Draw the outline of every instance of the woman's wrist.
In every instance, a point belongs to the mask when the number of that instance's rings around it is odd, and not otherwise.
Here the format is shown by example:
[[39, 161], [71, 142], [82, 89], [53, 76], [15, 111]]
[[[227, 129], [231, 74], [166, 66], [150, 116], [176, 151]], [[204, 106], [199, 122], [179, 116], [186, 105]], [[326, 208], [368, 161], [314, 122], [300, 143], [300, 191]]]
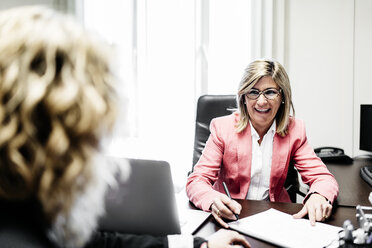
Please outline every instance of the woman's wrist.
[[315, 191], [310, 193], [306, 196], [306, 197], [304, 201], [304, 203], [309, 199], [311, 195], [316, 194], [320, 195], [320, 196], [324, 197], [328, 204], [329, 203], [331, 206], [332, 204], [333, 203], [329, 200], [328, 199], [328, 198], [319, 193]]

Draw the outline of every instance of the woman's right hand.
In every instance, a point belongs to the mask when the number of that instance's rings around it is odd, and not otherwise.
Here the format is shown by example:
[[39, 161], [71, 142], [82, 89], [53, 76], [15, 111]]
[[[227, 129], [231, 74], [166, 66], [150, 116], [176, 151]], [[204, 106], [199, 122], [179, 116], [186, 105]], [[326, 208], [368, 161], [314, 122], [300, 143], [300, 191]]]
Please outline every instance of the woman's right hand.
[[251, 247], [249, 243], [244, 237], [244, 236], [235, 231], [221, 229], [215, 233], [208, 238], [208, 248], [219, 248], [240, 247], [244, 247], [248, 248]]
[[211, 211], [213, 216], [218, 223], [225, 228], [229, 227], [227, 223], [223, 220], [223, 218], [232, 220], [236, 220], [235, 214], [240, 214], [242, 208], [240, 204], [234, 200], [230, 199], [227, 195], [221, 194], [220, 196], [214, 199], [212, 204], [211, 207]]

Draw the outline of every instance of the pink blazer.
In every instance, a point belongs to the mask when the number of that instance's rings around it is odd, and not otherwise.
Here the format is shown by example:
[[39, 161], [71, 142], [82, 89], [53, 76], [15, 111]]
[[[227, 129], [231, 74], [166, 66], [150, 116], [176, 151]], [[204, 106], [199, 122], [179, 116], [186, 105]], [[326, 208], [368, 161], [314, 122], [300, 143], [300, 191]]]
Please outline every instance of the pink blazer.
[[[245, 199], [250, 185], [252, 144], [250, 124], [242, 133], [236, 133], [235, 126], [239, 118], [238, 112], [233, 114], [213, 119], [210, 125], [210, 129], [211, 133], [201, 156], [192, 173], [187, 180], [186, 191], [189, 198], [197, 207], [203, 210], [208, 211], [215, 197], [224, 192], [222, 182], [225, 181], [230, 191], [231, 197], [235, 199]], [[315, 192], [319, 193], [332, 202], [335, 200], [338, 194], [338, 185], [334, 177], [328, 170], [322, 161], [317, 157], [312, 148], [308, 143], [303, 121], [291, 117], [288, 133], [284, 138], [275, 133], [273, 145], [272, 165], [271, 169], [269, 195], [270, 201], [290, 202], [289, 196], [284, 186], [290, 161], [293, 161], [295, 166], [300, 174], [304, 183], [310, 186], [309, 194]]]

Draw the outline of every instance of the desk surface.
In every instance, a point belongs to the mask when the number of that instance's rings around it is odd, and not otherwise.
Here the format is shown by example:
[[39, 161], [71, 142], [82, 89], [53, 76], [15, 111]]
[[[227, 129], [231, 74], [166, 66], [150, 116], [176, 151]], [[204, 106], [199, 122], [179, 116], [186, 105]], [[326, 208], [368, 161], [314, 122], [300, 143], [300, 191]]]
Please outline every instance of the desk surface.
[[371, 204], [368, 199], [369, 194], [372, 190], [372, 187], [367, 184], [360, 176], [360, 167], [367, 165], [372, 165], [372, 160], [363, 159], [359, 158], [360, 159], [354, 159], [354, 162], [351, 164], [346, 164], [326, 163], [328, 169], [335, 177], [339, 185], [339, 195], [337, 199], [338, 205], [343, 206], [354, 206], [358, 205], [370, 206]]
[[[263, 201], [247, 200], [237, 200], [242, 206], [242, 211], [240, 217], [242, 218], [273, 208], [289, 214], [293, 214], [298, 212], [302, 208], [302, 204], [290, 203], [284, 203]], [[342, 226], [343, 222], [347, 219], [351, 220], [351, 221], [354, 226], [358, 226], [355, 215], [356, 211], [354, 207], [346, 207], [338, 206], [333, 209], [333, 215], [328, 219], [326, 223], [337, 226]], [[211, 215], [208, 219], [193, 235], [203, 237], [205, 238], [212, 234], [221, 228]], [[252, 247], [258, 248], [277, 247], [271, 244], [254, 238], [246, 235], [246, 238], [250, 243]]]
[[[369, 194], [372, 190], [372, 187], [367, 184], [360, 176], [360, 167], [367, 165], [372, 165], [372, 160], [364, 159], [354, 159], [353, 164], [345, 165], [347, 164], [326, 163], [327, 166], [330, 171], [335, 177], [339, 185], [339, 195], [337, 200], [337, 204], [333, 209], [333, 214], [325, 223], [341, 227], [344, 221], [348, 219], [350, 220], [354, 226], [358, 226], [355, 215], [356, 211], [355, 206], [359, 205], [370, 206], [371, 204], [368, 199]], [[263, 201], [245, 200], [237, 200], [242, 206], [242, 211], [240, 215], [241, 218], [245, 217], [273, 208], [289, 214], [293, 214], [298, 212], [302, 208], [302, 204], [290, 203], [283, 203]], [[221, 228], [211, 215], [206, 222], [193, 234], [197, 236], [207, 237]], [[262, 248], [271, 247], [277, 247], [266, 242], [256, 239], [252, 237], [246, 236], [252, 247]]]

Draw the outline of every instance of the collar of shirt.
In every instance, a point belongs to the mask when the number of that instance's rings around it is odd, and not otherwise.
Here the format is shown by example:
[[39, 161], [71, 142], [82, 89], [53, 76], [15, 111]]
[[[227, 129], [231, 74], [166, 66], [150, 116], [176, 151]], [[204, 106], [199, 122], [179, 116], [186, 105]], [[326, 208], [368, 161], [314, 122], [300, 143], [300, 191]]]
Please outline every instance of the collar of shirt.
[[[260, 138], [257, 132], [253, 126], [250, 120], [249, 122], [251, 129], [251, 135], [253, 139], [254, 139], [256, 143]], [[272, 124], [269, 129], [265, 135], [269, 133], [270, 134], [274, 135], [276, 131], [276, 121], [275, 118]]]

